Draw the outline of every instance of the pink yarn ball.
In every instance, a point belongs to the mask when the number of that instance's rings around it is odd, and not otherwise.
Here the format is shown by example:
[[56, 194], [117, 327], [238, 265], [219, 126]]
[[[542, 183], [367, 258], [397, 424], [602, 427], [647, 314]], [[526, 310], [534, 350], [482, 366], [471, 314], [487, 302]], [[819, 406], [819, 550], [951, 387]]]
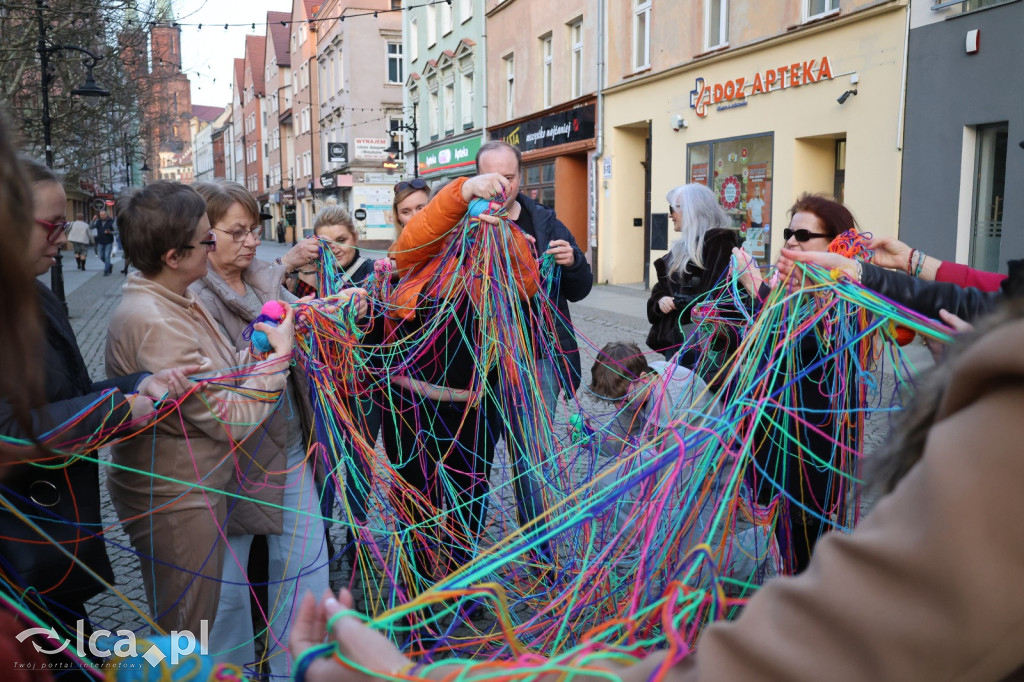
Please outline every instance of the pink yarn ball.
[[284, 320], [286, 316], [286, 310], [283, 304], [277, 300], [269, 300], [261, 307], [261, 314], [271, 318], [280, 322]]

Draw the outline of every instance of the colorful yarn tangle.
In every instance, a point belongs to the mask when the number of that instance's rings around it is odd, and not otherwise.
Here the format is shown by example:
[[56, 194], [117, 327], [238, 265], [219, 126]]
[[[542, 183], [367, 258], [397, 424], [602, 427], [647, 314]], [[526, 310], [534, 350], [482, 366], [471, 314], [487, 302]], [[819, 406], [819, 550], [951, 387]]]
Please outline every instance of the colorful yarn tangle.
[[[735, 616], [766, 579], [798, 568], [820, 532], [849, 530], [860, 516], [858, 471], [868, 428], [884, 428], [916, 372], [893, 338], [894, 322], [933, 339], [948, 340], [941, 328], [847, 281], [835, 281], [816, 267], [805, 270], [802, 288], [776, 287], [764, 302], [754, 302], [729, 275], [693, 305], [694, 326], [674, 364], [649, 362], [641, 380], [622, 369], [631, 391], [615, 403], [592, 393], [585, 378], [600, 349], [578, 332], [584, 373], [580, 391], [549, 400], [568, 369], [558, 332], [569, 323], [556, 307], [560, 270], [549, 256], [530, 255], [539, 263], [540, 293], [527, 299], [513, 221], [491, 204], [498, 226], [469, 215], [428, 249], [439, 267], [398, 270], [386, 258], [378, 260], [362, 294], [354, 295], [331, 248], [321, 248], [318, 300], [296, 304], [295, 367], [303, 371], [314, 413], [307, 461], [321, 472], [321, 515], [309, 518], [350, 539], [323, 563], [354, 553], [349, 585], [372, 626], [386, 633], [422, 663], [414, 675], [425, 675], [437, 661], [488, 660], [516, 679], [668, 650], [671, 664], [699, 645], [700, 632], [712, 621]], [[57, 429], [47, 444], [108, 466], [99, 451], [110, 441], [99, 434], [85, 442], [61, 442]], [[9, 602], [27, 607], [27, 597], [10, 576], [4, 585]], [[864, 236], [848, 235], [841, 247], [866, 258]], [[220, 388], [256, 370], [245, 365], [232, 377], [202, 377]], [[162, 405], [160, 419], [176, 420], [179, 402]], [[139, 426], [133, 438], [153, 438], [153, 426]], [[290, 609], [277, 607], [265, 619], [290, 618]], [[414, 309], [399, 300], [415, 286]], [[277, 400], [276, 396], [245, 395], [238, 400]], [[297, 653], [299, 667], [319, 652]], [[202, 384], [185, 400], [202, 400]]]
[[853, 228], [840, 234], [829, 244], [828, 251], [849, 258], [856, 258], [870, 263], [874, 255], [874, 251], [870, 246], [872, 236], [871, 233], [862, 233]]

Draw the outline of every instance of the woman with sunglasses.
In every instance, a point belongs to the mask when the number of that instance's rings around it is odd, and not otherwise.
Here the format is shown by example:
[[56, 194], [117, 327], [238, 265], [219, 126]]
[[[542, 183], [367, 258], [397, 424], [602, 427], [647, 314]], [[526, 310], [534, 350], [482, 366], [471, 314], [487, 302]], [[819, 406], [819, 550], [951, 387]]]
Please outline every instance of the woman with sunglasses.
[[126, 253], [139, 272], [128, 275], [121, 301], [110, 321], [106, 349], [106, 367], [109, 377], [183, 364], [195, 365], [204, 385], [202, 394], [190, 394], [174, 406], [174, 414], [158, 422], [151, 432], [113, 446], [114, 468], [107, 477], [111, 500], [140, 559], [144, 585], [153, 619], [165, 630], [200, 632], [200, 628], [215, 629], [226, 544], [222, 538], [229, 503], [224, 494], [235, 468], [248, 472], [252, 465], [240, 443], [279, 406], [289, 372], [293, 333], [291, 308], [280, 326], [256, 325], [267, 334], [273, 351], [258, 363], [247, 350], [239, 350], [188, 287], [207, 274], [208, 255], [220, 242], [212, 232], [203, 197], [189, 186], [160, 180], [117, 199], [117, 216]]
[[[729, 268], [732, 250], [739, 245], [739, 234], [729, 228], [730, 219], [718, 203], [712, 191], [704, 185], [692, 183], [672, 189], [667, 196], [674, 231], [681, 233], [680, 238], [673, 243], [669, 253], [654, 262], [658, 282], [653, 286], [647, 305], [647, 315], [652, 326], [647, 338], [647, 345], [671, 360], [685, 339], [681, 326], [691, 324], [691, 309], [696, 298], [714, 288]], [[730, 339], [724, 339], [714, 350], [727, 358], [736, 343]], [[697, 358], [688, 353], [679, 363], [694, 369]], [[703, 375], [704, 380], [711, 380], [717, 371], [713, 370]]]
[[[38, 467], [28, 463], [6, 467], [2, 494], [52, 538], [79, 559], [78, 563], [55, 545], [40, 544], [40, 536], [6, 508], [0, 511], [0, 570], [4, 580], [27, 591], [25, 603], [48, 623], [63, 624], [72, 633], [79, 618], [89, 622], [84, 602], [102, 591], [114, 580], [103, 541], [97, 464], [94, 452], [67, 465], [64, 455], [48, 453]], [[153, 400], [187, 391], [186, 373], [196, 368], [192, 367], [154, 372], [174, 365], [126, 374], [110, 381], [92, 382], [64, 307], [43, 284], [33, 282], [43, 341], [20, 361], [38, 369], [43, 381], [43, 396], [28, 410], [27, 419], [16, 419], [15, 407], [25, 402], [16, 396], [0, 399], [0, 431], [6, 436], [33, 441], [48, 435], [44, 443], [52, 447], [62, 443], [85, 443], [91, 439], [129, 434], [154, 415]], [[66, 195], [62, 184], [50, 169], [31, 158], [21, 157], [18, 171], [26, 176], [28, 194], [17, 198], [34, 219], [27, 237], [27, 268], [34, 278], [45, 273], [55, 262], [55, 257], [66, 241], [65, 228]], [[12, 319], [10, 323], [32, 325], [31, 321]]]
[[[274, 676], [287, 676], [291, 663], [284, 646], [292, 618], [293, 596], [309, 589], [319, 592], [328, 587], [328, 562], [324, 526], [319, 520], [319, 498], [314, 484], [313, 461], [306, 459], [313, 419], [305, 379], [297, 367], [291, 367], [284, 404], [235, 449], [236, 464], [226, 491], [239, 497], [228, 500], [226, 531], [229, 550], [225, 559], [216, 626], [210, 631], [210, 651], [218, 660], [244, 667], [256, 666], [255, 637], [250, 609], [250, 594], [254, 581], [248, 577], [250, 551], [256, 536], [266, 536], [267, 553], [257, 574], [268, 577], [269, 588], [263, 625], [270, 630], [264, 655]], [[217, 246], [207, 254], [208, 272], [190, 286], [190, 291], [202, 303], [237, 352], [244, 353], [251, 343], [244, 333], [268, 300], [296, 301], [283, 287], [289, 263], [309, 268], [308, 259], [318, 253], [315, 240], [303, 240], [281, 259], [283, 264], [271, 264], [254, 257], [260, 242], [259, 204], [250, 192], [238, 182], [199, 182], [192, 186], [206, 202], [206, 213]]]
[[426, 206], [430, 199], [430, 191], [427, 182], [421, 178], [414, 178], [407, 181], [401, 181], [394, 186], [394, 195], [392, 215], [395, 222], [396, 234], [396, 239], [401, 236], [402, 231], [407, 223]]
[[[752, 474], [759, 504], [765, 505], [782, 492], [789, 506], [789, 528], [780, 539], [780, 546], [785, 547], [784, 537], [788, 533], [792, 572], [804, 571], [819, 536], [833, 527], [830, 518], [842, 526], [846, 521], [846, 498], [862, 436], [856, 410], [862, 401], [862, 391], [855, 376], [841, 376], [845, 351], [822, 361], [827, 353], [820, 340], [829, 336], [820, 325], [812, 325], [785, 343], [795, 350], [781, 359], [779, 374], [769, 378], [774, 387], [788, 383], [787, 377], [799, 375], [800, 379], [783, 395], [775, 396], [767, 403], [754, 436], [756, 465]], [[798, 252], [825, 252], [836, 237], [857, 227], [853, 215], [844, 205], [822, 196], [803, 194], [790, 209], [791, 223], [784, 231], [786, 248]], [[742, 249], [733, 249], [741, 272], [739, 280], [758, 301], [763, 301], [781, 280], [763, 281], [755, 261]], [[809, 303], [814, 306], [819, 298], [810, 296]], [[844, 418], [840, 411], [847, 411], [854, 418]], [[784, 404], [775, 408], [776, 401]]]

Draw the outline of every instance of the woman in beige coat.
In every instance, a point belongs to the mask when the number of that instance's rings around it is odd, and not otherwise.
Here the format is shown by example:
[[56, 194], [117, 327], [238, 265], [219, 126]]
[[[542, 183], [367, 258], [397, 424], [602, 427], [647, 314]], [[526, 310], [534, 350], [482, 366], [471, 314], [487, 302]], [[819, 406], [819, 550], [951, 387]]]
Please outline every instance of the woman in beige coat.
[[200, 390], [185, 398], [153, 428], [152, 437], [140, 436], [113, 447], [113, 465], [108, 481], [112, 502], [141, 561], [142, 575], [152, 615], [163, 630], [188, 630], [197, 636], [212, 628], [219, 596], [224, 549], [225, 489], [235, 465], [235, 446], [277, 406], [286, 381], [292, 345], [292, 314], [277, 328], [264, 328], [274, 349], [267, 359], [255, 365], [247, 350], [239, 353], [187, 287], [207, 273], [207, 255], [216, 245], [200, 194], [179, 183], [158, 181], [118, 200], [117, 213], [126, 255], [140, 272], [127, 278], [122, 299], [110, 322], [105, 352], [108, 377], [185, 365], [198, 365]]

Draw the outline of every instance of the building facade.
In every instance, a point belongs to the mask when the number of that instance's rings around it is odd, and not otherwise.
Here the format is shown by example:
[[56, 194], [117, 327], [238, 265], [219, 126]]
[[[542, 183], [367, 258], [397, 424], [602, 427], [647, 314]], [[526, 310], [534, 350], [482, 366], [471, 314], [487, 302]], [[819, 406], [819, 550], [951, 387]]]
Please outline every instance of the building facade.
[[[601, 117], [605, 142], [600, 176], [597, 280], [618, 283], [649, 281], [652, 261], [665, 252], [672, 238], [663, 198], [672, 187], [693, 181], [705, 184], [715, 192], [747, 247], [762, 262], [776, 259], [792, 202], [805, 191], [835, 196], [852, 210], [861, 228], [877, 235], [896, 235], [899, 206], [902, 153], [900, 147], [907, 17], [906, 0], [710, 0], [681, 3], [633, 0], [609, 4], [607, 74]], [[757, 210], [760, 223], [746, 209], [760, 194]]]
[[286, 200], [286, 187], [292, 187], [290, 167], [292, 131], [291, 110], [291, 77], [289, 39], [290, 32], [287, 23], [290, 18], [289, 12], [268, 12], [265, 69], [266, 96], [265, 101], [268, 115], [265, 136], [267, 171], [268, 208], [275, 226], [279, 220], [294, 226], [295, 211], [294, 190]]
[[484, 139], [486, 90], [485, 0], [460, 0], [451, 4], [424, 4], [410, 7], [403, 16], [405, 79], [405, 126], [400, 130], [401, 146], [408, 164], [407, 170], [436, 185], [449, 178], [474, 174], [474, 158]]
[[337, 202], [353, 212], [361, 208], [367, 215], [356, 224], [366, 241], [390, 243], [393, 233], [389, 213], [394, 179], [383, 168], [391, 142], [390, 134], [403, 120], [402, 12], [391, 12], [394, 3], [390, 0], [328, 0], [318, 8], [319, 25], [317, 35], [319, 137], [316, 155], [321, 161], [316, 196], [319, 202]]
[[598, 138], [596, 95], [598, 84], [599, 15], [605, 4], [600, 0], [573, 0], [553, 5], [526, 0], [487, 0], [486, 28], [487, 42], [487, 130], [489, 139], [502, 139], [520, 148], [523, 153], [522, 192], [556, 212], [593, 265], [593, 249], [596, 245], [596, 225], [592, 219], [594, 207], [595, 160]]
[[264, 130], [266, 126], [266, 111], [263, 105], [265, 97], [265, 64], [266, 36], [247, 35], [245, 39], [245, 49], [242, 100], [243, 130], [243, 145], [245, 157], [245, 187], [256, 196], [261, 205], [267, 201], [264, 167]]
[[191, 140], [190, 120], [192, 113], [190, 81], [181, 70], [181, 50], [180, 41], [181, 29], [176, 25], [170, 2], [162, 2], [158, 4], [155, 20], [151, 25], [149, 47], [148, 94], [146, 118], [150, 125], [145, 157], [155, 159], [156, 167], [149, 177], [153, 179], [177, 179], [190, 175], [191, 171], [183, 170], [186, 165], [190, 166], [190, 159], [186, 159]]
[[314, 192], [319, 186], [320, 159], [318, 152], [319, 125], [318, 104], [318, 70], [316, 66], [316, 32], [322, 28], [313, 20], [320, 4], [319, 0], [293, 0], [289, 28], [289, 45], [293, 98], [292, 123], [294, 139], [292, 175], [296, 206], [295, 225], [300, 236], [312, 234], [313, 221], [315, 217]]
[[193, 116], [190, 122], [193, 175], [196, 181], [209, 181], [215, 179], [215, 170], [213, 140], [213, 133], [216, 128], [216, 122], [224, 115], [225, 109], [201, 105], [192, 105]]
[[1024, 20], [1024, 3], [1001, 0], [970, 0], [937, 4], [921, 0], [912, 0], [911, 11], [900, 221], [900, 239], [939, 258], [964, 263], [983, 270], [1006, 272], [1007, 261], [1024, 255], [1024, 195], [1007, 190], [1024, 182], [1024, 85], [1018, 77], [1007, 76], [1024, 70], [1024, 41], [1020, 40]]
[[245, 117], [243, 111], [243, 105], [245, 62], [244, 58], [234, 58], [233, 67], [232, 104], [232, 150], [229, 164], [233, 169], [231, 180], [246, 185], [245, 150], [244, 140], [245, 136]]

